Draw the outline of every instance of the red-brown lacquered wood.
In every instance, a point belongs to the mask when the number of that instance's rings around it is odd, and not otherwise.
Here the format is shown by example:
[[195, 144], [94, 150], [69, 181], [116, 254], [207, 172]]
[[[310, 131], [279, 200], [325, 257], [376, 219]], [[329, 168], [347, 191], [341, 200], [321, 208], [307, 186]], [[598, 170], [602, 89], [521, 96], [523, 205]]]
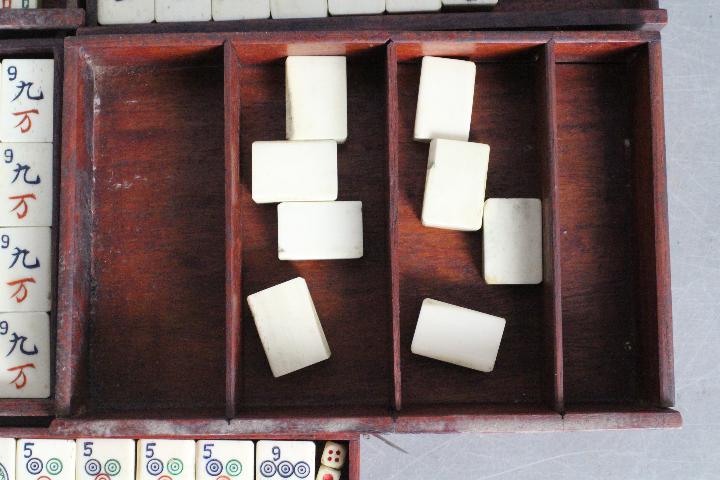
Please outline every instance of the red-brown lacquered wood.
[[77, 29], [85, 24], [85, 10], [78, 8], [52, 8], [30, 9], [16, 9], [2, 8], [0, 11], [0, 31], [19, 30], [26, 31], [30, 30], [41, 31], [61, 30], [70, 31]]
[[390, 432], [394, 429], [390, 417], [377, 416], [365, 411], [358, 411], [350, 409], [348, 417], [324, 415], [322, 411], [305, 412], [293, 417], [264, 417], [248, 418], [240, 417], [231, 421], [221, 418], [197, 418], [191, 417], [174, 419], [162, 418], [60, 419], [54, 420], [50, 426], [50, 433], [70, 437], [88, 436], [139, 437], [150, 435], [164, 438], [183, 437], [192, 437], [199, 438], [232, 436], [251, 438], [255, 436], [291, 436], [310, 439], [331, 437], [340, 438], [347, 433], [375, 433]]
[[396, 419], [395, 428], [395, 433], [489, 433], [557, 431], [562, 430], [562, 415], [543, 406], [525, 405], [489, 406], [445, 405], [432, 406], [414, 407], [406, 406]]
[[658, 8], [656, 3], [652, 6], [645, 2], [588, 0], [584, 1], [562, 0], [556, 1], [520, 0], [503, 0], [494, 11], [478, 11], [336, 17], [310, 19], [277, 19], [207, 22], [159, 23], [128, 25], [98, 26], [96, 0], [88, 0], [87, 15], [89, 28], [81, 28], [79, 34], [229, 32], [357, 31], [448, 31], [479, 30], [575, 29], [592, 28], [598, 30], [633, 29], [660, 30], [667, 24], [667, 12]]
[[[388, 171], [385, 37], [370, 37], [366, 35], [337, 35], [324, 42], [309, 35], [292, 44], [283, 43], [281, 36], [258, 35], [235, 44], [241, 65], [241, 171], [242, 199], [243, 299], [253, 293], [299, 276], [306, 279], [332, 352], [329, 360], [277, 379], [272, 376], [249, 309], [244, 300], [242, 329], [243, 395], [239, 408], [240, 414], [256, 408], [270, 408], [288, 415], [302, 407], [322, 407], [328, 416], [339, 408], [374, 406], [388, 411], [392, 403], [393, 368], [391, 331], [392, 321], [389, 277], [387, 179]], [[359, 200], [363, 202], [365, 256], [359, 260], [290, 262], [277, 260], [277, 205], [256, 205], [251, 195], [252, 142], [285, 139], [285, 71], [283, 57], [289, 53], [297, 55], [318, 54], [346, 54], [348, 61], [348, 101], [349, 133], [347, 142], [338, 147], [339, 200]]]
[[672, 336], [667, 194], [665, 167], [665, 155], [661, 53], [659, 42], [651, 42], [630, 66], [634, 99], [633, 144], [635, 161], [633, 175], [635, 202], [634, 220], [637, 237], [637, 267], [636, 288], [643, 293], [638, 300], [638, 323], [640, 347], [640, 367], [643, 372], [641, 388], [644, 396], [653, 406], [668, 407], [674, 405], [673, 352]]
[[[588, 426], [606, 427], [608, 410], [632, 428], [631, 416], [672, 402], [671, 328], [667, 264], [662, 122], [658, 36], [655, 32], [365, 33], [326, 32], [95, 37], [68, 40], [66, 112], [66, 160], [63, 164], [63, 225], [70, 230], [62, 239], [60, 307], [65, 350], [58, 360], [58, 406], [79, 416], [71, 428], [139, 435], [157, 427], [170, 436], [207, 432], [226, 435], [331, 434], [339, 432], [485, 431], [563, 429], [561, 411], [589, 412]], [[365, 203], [366, 258], [351, 262], [278, 262], [275, 209], [252, 203], [250, 179], [252, 141], [284, 139], [284, 58], [291, 54], [348, 55], [350, 140], [340, 148], [340, 199], [360, 199]], [[537, 196], [555, 213], [545, 215], [545, 282], [542, 286], [489, 288], [482, 279], [480, 235], [422, 229], [419, 220], [428, 146], [412, 141], [420, 57], [426, 53], [475, 60], [478, 74], [471, 140], [492, 144], [488, 196]], [[329, 361], [274, 381], [243, 297], [298, 274], [307, 278], [334, 355]], [[421, 300], [429, 296], [507, 317], [508, 328], [494, 373], [486, 375], [412, 355], [409, 348]], [[116, 260], [104, 246], [126, 253], [129, 244], [140, 239], [154, 251], [168, 251], [184, 262], [171, 264], [149, 294], [132, 297], [147, 325], [118, 302], [131, 294], [129, 279], [147, 288], [146, 271], [158, 266], [150, 261]], [[149, 197], [136, 187], [122, 188], [131, 172], [160, 181], [164, 172], [177, 181], [172, 196], [163, 188], [153, 193], [166, 201], [152, 207], [139, 203]], [[158, 377], [159, 386], [175, 392], [165, 398], [142, 378], [127, 380], [122, 369], [126, 357]], [[242, 338], [233, 335], [233, 267], [241, 268]], [[186, 251], [181, 240], [190, 238], [219, 248], [202, 262]], [[158, 333], [170, 331], [171, 320], [197, 337], [179, 346]], [[131, 332], [121, 339], [129, 353], [122, 357], [111, 341], [119, 325]], [[202, 286], [178, 293], [169, 282], [198, 277]], [[239, 215], [242, 261], [232, 253], [235, 215]], [[178, 372], [203, 382], [201, 393], [185, 391]], [[231, 169], [239, 166], [240, 208], [233, 204]], [[131, 214], [145, 230], [124, 231], [119, 216]], [[173, 204], [182, 206], [179, 226], [153, 214], [172, 215]], [[675, 413], [658, 417], [655, 426], [673, 426], [680, 418]], [[151, 346], [161, 349], [163, 364], [157, 362]], [[608, 258], [615, 270], [597, 270]], [[202, 366], [184, 364], [187, 356]], [[180, 307], [187, 314], [171, 319]], [[162, 131], [150, 123], [165, 121]], [[144, 169], [152, 156], [153, 172]], [[228, 94], [237, 101], [221, 104]]]
[[388, 176], [388, 216], [389, 261], [391, 290], [392, 328], [393, 372], [394, 409], [399, 412], [402, 408], [402, 378], [400, 328], [400, 294], [399, 245], [398, 209], [400, 201], [398, 163], [398, 129], [399, 115], [397, 73], [397, 51], [393, 42], [389, 42], [387, 48], [387, 65], [386, 69], [387, 87], [386, 96], [387, 100]]
[[224, 47], [225, 129], [225, 169], [226, 265], [226, 365], [225, 377], [226, 381], [226, 415], [230, 418], [235, 416], [237, 403], [241, 394], [238, 380], [241, 376], [241, 323], [242, 299], [241, 280], [242, 258], [242, 229], [240, 203], [241, 188], [240, 183], [240, 106], [241, 99], [240, 76], [238, 59], [231, 44], [227, 42]]
[[88, 65], [82, 60], [79, 47], [70, 47], [65, 50], [66, 68], [63, 113], [64, 138], [61, 168], [60, 246], [58, 285], [57, 342], [56, 368], [57, 374], [56, 395], [58, 415], [66, 416], [71, 414], [85, 385], [86, 367], [87, 326], [90, 309], [90, 216], [92, 172], [89, 155], [89, 150], [84, 138], [86, 121], [92, 114], [92, 87]]
[[[490, 286], [484, 282], [482, 260], [482, 232], [463, 232], [426, 228], [420, 221], [428, 157], [429, 144], [413, 141], [413, 132], [420, 72], [419, 53], [426, 50], [448, 56], [469, 58], [477, 63], [476, 87], [470, 141], [491, 144], [487, 189], [487, 198], [500, 197], [542, 198], [542, 168], [543, 154], [538, 118], [543, 117], [538, 85], [545, 72], [537, 63], [543, 47], [522, 43], [520, 48], [511, 43], [497, 43], [498, 50], [508, 54], [501, 56], [492, 53], [492, 46], [476, 42], [459, 43], [430, 41], [424, 42], [398, 42], [399, 136], [399, 228], [401, 349], [403, 405], [407, 407], [446, 404], [545, 404], [554, 390], [553, 384], [547, 382], [547, 350], [544, 338], [544, 289], [542, 285], [526, 286]], [[507, 323], [500, 352], [494, 372], [486, 374], [411, 354], [410, 348], [421, 305], [427, 297], [506, 318]]]
[[[62, 125], [61, 116], [63, 101], [63, 46], [61, 40], [49, 39], [28, 39], [24, 40], [5, 40], [0, 42], [0, 59], [17, 58], [35, 58], [54, 59], [54, 84], [53, 115], [54, 128], [53, 137], [53, 177], [52, 181], [53, 189], [53, 227], [51, 235], [51, 247], [53, 262], [51, 273], [52, 286], [52, 305], [50, 315], [51, 362], [54, 362], [56, 352], [60, 352], [63, 348], [57, 335], [57, 298], [56, 291], [58, 272], [57, 263], [58, 253], [58, 227], [60, 188], [60, 164], [62, 133]], [[55, 393], [58, 376], [57, 371], [51, 370], [51, 397], [47, 399], [0, 399], [0, 416], [5, 417], [24, 416], [28, 417], [33, 416], [41, 417], [55, 415]]]
[[570, 431], [623, 429], [643, 429], [647, 428], [656, 429], [660, 428], [665, 429], [681, 428], [683, 423], [681, 414], [673, 409], [633, 407], [608, 405], [576, 405], [567, 409], [563, 419], [563, 430]]
[[563, 357], [562, 350], [561, 262], [559, 223], [557, 214], [559, 210], [558, 187], [558, 168], [556, 101], [557, 103], [555, 41], [546, 44], [541, 53], [538, 63], [538, 89], [541, 106], [538, 115], [540, 153], [542, 160], [543, 248], [543, 269], [544, 305], [548, 374], [548, 382], [554, 386], [548, 400], [558, 413], [564, 412]]
[[594, 58], [595, 63], [558, 64], [558, 132], [560, 183], [560, 212], [562, 235], [563, 305], [566, 404], [599, 403], [661, 407], [673, 405], [669, 279], [666, 200], [661, 97], [656, 100], [659, 71], [659, 53], [651, 43], [626, 52], [624, 57], [610, 56], [611, 60]]

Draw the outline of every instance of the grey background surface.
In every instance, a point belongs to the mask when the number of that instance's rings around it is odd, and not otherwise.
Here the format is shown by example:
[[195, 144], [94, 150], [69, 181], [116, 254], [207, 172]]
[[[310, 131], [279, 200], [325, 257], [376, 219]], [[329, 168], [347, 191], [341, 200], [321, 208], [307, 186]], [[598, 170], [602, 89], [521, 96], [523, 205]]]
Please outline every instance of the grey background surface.
[[684, 417], [684, 429], [669, 431], [623, 431], [568, 433], [467, 435], [388, 435], [384, 437], [407, 452], [398, 451], [374, 436], [362, 439], [361, 477], [367, 480], [514, 479], [648, 479], [720, 479], [720, 99], [720, 0], [667, 0], [660, 3], [669, 10], [670, 24], [663, 31], [663, 43], [668, 174], [677, 404]]

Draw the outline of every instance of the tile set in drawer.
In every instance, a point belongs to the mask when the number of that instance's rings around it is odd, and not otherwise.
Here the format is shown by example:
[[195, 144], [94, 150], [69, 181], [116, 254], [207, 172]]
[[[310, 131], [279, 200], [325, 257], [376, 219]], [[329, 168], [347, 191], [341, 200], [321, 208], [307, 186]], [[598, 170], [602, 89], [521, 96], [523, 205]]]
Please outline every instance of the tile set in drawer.
[[318, 466], [316, 444], [311, 441], [279, 441], [261, 440], [256, 443], [248, 440], [180, 440], [143, 439], [138, 441], [127, 439], [97, 439], [88, 438], [75, 440], [53, 439], [0, 439], [0, 477], [4, 480], [34, 480], [38, 478], [49, 480], [239, 480], [312, 479], [317, 472], [317, 480], [339, 480], [347, 457], [347, 445], [330, 441], [326, 442]]
[[180, 22], [193, 21], [261, 19], [320, 18], [330, 15], [374, 15], [386, 13], [427, 12], [438, 12], [444, 7], [476, 7], [487, 8], [496, 5], [498, 0], [299, 0], [153, 0], [98, 0], [98, 22], [105, 25], [162, 22]]
[[51, 229], [53, 225], [53, 143], [54, 60], [40, 59], [3, 59], [1, 64], [2, 74], [0, 81], [0, 342], [0, 398], [46, 398], [50, 396], [51, 359], [50, 352], [50, 316], [52, 293]]

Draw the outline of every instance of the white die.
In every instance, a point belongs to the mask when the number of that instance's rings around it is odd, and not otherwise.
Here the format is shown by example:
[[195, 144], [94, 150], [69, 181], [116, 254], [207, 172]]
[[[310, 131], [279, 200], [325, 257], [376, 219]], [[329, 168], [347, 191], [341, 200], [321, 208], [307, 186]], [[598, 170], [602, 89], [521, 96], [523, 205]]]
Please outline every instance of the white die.
[[0, 312], [48, 312], [51, 308], [51, 229], [46, 227], [29, 227], [25, 228], [0, 228], [0, 292]]
[[51, 373], [50, 354], [50, 323], [48, 314], [40, 312], [31, 312], [27, 313], [0, 313], [0, 398], [48, 398], [50, 394]]
[[53, 192], [53, 145], [49, 143], [6, 143], [0, 145], [0, 227], [11, 226], [40, 227], [47, 227], [52, 226]]
[[253, 480], [255, 469], [255, 449], [253, 441], [215, 440], [197, 441], [196, 470], [195, 480], [224, 480], [228, 478], [235, 480]]
[[324, 465], [321, 465], [316, 476], [316, 480], [339, 480], [341, 476], [341, 471], [331, 468]]
[[116, 439], [88, 439], [77, 439], [76, 468], [76, 480], [134, 480], [135, 472], [135, 444], [134, 440]]
[[2, 63], [2, 75], [0, 75], [0, 142], [26, 142], [49, 143], [53, 141], [54, 79], [54, 60], [48, 59], [5, 59]]
[[345, 463], [347, 455], [347, 447], [332, 441], [328, 441], [325, 445], [321, 458], [321, 464], [334, 469], [341, 469]]
[[48, 440], [22, 439], [17, 442], [16, 463], [16, 480], [37, 480], [41, 478], [45, 480], [75, 480], [75, 440]]

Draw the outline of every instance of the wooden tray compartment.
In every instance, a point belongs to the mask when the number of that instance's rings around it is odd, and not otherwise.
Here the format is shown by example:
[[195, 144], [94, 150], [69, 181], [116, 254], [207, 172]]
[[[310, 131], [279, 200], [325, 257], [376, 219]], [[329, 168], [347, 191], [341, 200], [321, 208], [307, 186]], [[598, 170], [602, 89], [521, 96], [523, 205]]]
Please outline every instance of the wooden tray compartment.
[[[79, 38], [66, 41], [66, 89], [60, 323], [66, 335], [58, 350], [58, 412], [73, 429], [89, 423], [110, 432], [124, 431], [130, 418], [171, 429], [185, 425], [240, 434], [255, 432], [484, 431], [679, 426], [681, 416], [672, 410], [672, 361], [659, 36], [654, 33], [495, 33], [359, 34], [328, 33], [214, 34]], [[333, 262], [279, 262], [276, 250], [276, 207], [252, 203], [250, 179], [252, 141], [284, 139], [284, 58], [289, 55], [347, 55], [350, 140], [339, 149], [340, 200], [363, 200], [366, 254], [362, 260]], [[544, 209], [544, 283], [538, 287], [489, 287], [482, 280], [481, 236], [421, 228], [419, 220], [428, 146], [411, 140], [421, 56], [438, 55], [475, 60], [478, 70], [471, 140], [492, 145], [488, 195], [542, 197]], [[245, 301], [247, 295], [298, 275], [307, 278], [333, 352], [330, 360], [278, 380], [272, 379]], [[420, 303], [427, 296], [507, 317], [508, 326], [495, 373], [481, 374], [411, 355], [409, 350]], [[606, 251], [619, 252], [627, 262], [611, 261], [620, 270], [597, 272]], [[224, 414], [231, 423], [215, 423]], [[141, 243], [147, 252], [131, 251]]]
[[657, 128], [662, 121], [662, 92], [659, 44], [652, 43], [625, 50], [598, 52], [596, 58], [583, 63], [574, 61], [575, 51], [559, 49], [557, 71], [557, 121], [560, 246], [561, 251], [565, 394], [567, 406], [589, 403], [603, 403], [619, 405], [671, 405], [675, 396], [671, 376], [672, 348], [665, 340], [671, 338], [667, 223], [662, 129]]
[[131, 62], [126, 49], [86, 50], [87, 63], [74, 65], [86, 81], [76, 101], [93, 114], [82, 130], [91, 156], [79, 158], [76, 165], [66, 165], [75, 179], [73, 193], [82, 205], [64, 204], [83, 222], [84, 230], [74, 232], [84, 267], [76, 271], [90, 289], [86, 302], [82, 363], [76, 367], [84, 378], [78, 401], [86, 413], [167, 414], [168, 410], [205, 411], [223, 415], [225, 402], [225, 225], [223, 105], [223, 48], [201, 46], [134, 50]]
[[455, 11], [446, 10], [441, 13], [427, 13], [331, 17], [311, 19], [272, 19], [229, 21], [162, 23], [98, 26], [97, 0], [86, 0], [87, 18], [87, 28], [80, 29], [81, 34], [216, 32], [253, 32], [284, 31], [288, 32], [321, 30], [328, 31], [417, 31], [553, 29], [643, 29], [660, 30], [667, 22], [667, 12], [659, 7], [659, 0], [500, 0], [497, 6], [490, 11], [481, 10]]
[[43, 0], [43, 8], [35, 9], [14, 9], [4, 8], [0, 9], [0, 31], [4, 31], [3, 35], [8, 35], [7, 31], [23, 31], [24, 36], [28, 36], [28, 30], [35, 31], [46, 31], [57, 30], [72, 31], [85, 24], [85, 0]]
[[[530, 44], [502, 45], [411, 43], [397, 44], [397, 85], [399, 104], [398, 133], [399, 244], [397, 253], [399, 263], [402, 399], [403, 407], [444, 404], [541, 404], [552, 395], [553, 387], [545, 378], [546, 351], [544, 337], [543, 286], [512, 287], [485, 285], [482, 272], [482, 235], [423, 227], [420, 221], [429, 145], [413, 141], [413, 133], [422, 56], [427, 54], [472, 59], [477, 65], [476, 86], [470, 140], [492, 145], [487, 197], [522, 197], [541, 198], [543, 187], [542, 167], [544, 155], [541, 138], [546, 115], [542, 108], [544, 68], [540, 57], [545, 54], [544, 47]], [[501, 353], [494, 374], [484, 375], [412, 354], [410, 348], [421, 305], [424, 298], [432, 298], [501, 316], [508, 320]]]
[[[386, 88], [386, 48], [383, 42], [348, 43], [330, 39], [297, 44], [236, 42], [232, 44], [234, 75], [238, 80], [240, 119], [240, 170], [241, 186], [240, 203], [242, 258], [242, 322], [238, 372], [240, 393], [237, 402], [238, 411], [244, 416], [257, 409], [281, 410], [289, 415], [298, 407], [317, 407], [320, 411], [335, 407], [372, 407], [384, 414], [390, 405], [392, 394], [391, 300], [389, 294], [388, 262], [387, 179], [388, 170]], [[314, 262], [289, 262], [277, 260], [277, 205], [256, 205], [251, 196], [251, 147], [255, 140], [285, 140], [285, 59], [289, 52], [295, 55], [347, 55], [349, 133], [347, 142], [338, 148], [339, 200], [359, 200], [363, 202], [365, 254], [361, 260]], [[273, 379], [245, 298], [250, 294], [301, 275], [307, 280], [326, 335], [332, 348], [332, 359], [290, 376]]]
[[[54, 97], [53, 170], [53, 184], [54, 188], [53, 207], [53, 226], [51, 236], [53, 260], [58, 258], [58, 244], [60, 189], [60, 166], [62, 131], [62, 116], [64, 52], [62, 40], [48, 39], [28, 39], [24, 40], [0, 40], [0, 60], [17, 58], [46, 59], [54, 59]], [[47, 399], [0, 399], [0, 416], [5, 421], [11, 421], [8, 417], [49, 417], [55, 413], [55, 402], [54, 387], [56, 382], [55, 375], [51, 373], [51, 397]], [[52, 273], [53, 291], [52, 311], [50, 313], [52, 359], [53, 358], [56, 340], [57, 310], [57, 270], [55, 266]]]

